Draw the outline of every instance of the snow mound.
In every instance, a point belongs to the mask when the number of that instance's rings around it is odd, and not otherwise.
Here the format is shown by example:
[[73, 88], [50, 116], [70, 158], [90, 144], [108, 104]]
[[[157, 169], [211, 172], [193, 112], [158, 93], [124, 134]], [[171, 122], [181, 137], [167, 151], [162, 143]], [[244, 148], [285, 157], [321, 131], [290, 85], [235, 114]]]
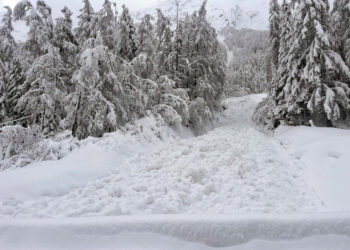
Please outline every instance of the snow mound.
[[[69, 152], [65, 149], [70, 148], [71, 141], [67, 140], [68, 147], [60, 146], [60, 153], [67, 156], [62, 159], [57, 161], [40, 161], [34, 162], [24, 168], [10, 169], [0, 173], [0, 210], [4, 208], [3, 201], [14, 200], [26, 200], [35, 199], [43, 196], [56, 197], [67, 193], [72, 189], [81, 187], [90, 181], [115, 173], [120, 167], [124, 165], [132, 158], [140, 154], [150, 151], [165, 142], [174, 138], [176, 133], [171, 129], [167, 127], [162, 119], [151, 115], [128, 125], [123, 131], [118, 131], [113, 133], [107, 134], [102, 138], [89, 138], [78, 143], [75, 141], [72, 142], [77, 145], [75, 150]], [[54, 143], [48, 140], [43, 144], [48, 145]]]

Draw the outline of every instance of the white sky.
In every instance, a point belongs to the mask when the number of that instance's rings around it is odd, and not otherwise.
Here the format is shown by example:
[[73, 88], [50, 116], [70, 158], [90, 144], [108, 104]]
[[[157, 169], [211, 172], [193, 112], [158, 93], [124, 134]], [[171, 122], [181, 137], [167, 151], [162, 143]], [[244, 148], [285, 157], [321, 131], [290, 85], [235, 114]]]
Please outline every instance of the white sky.
[[[82, 7], [82, 0], [46, 0], [46, 2], [55, 12], [58, 8], [59, 10], [61, 9], [65, 6], [69, 7], [74, 13]], [[159, 2], [161, 1], [159, 0], [117, 0], [117, 4], [119, 7], [123, 4], [125, 4], [132, 10], [137, 10], [145, 8], [154, 5]], [[0, 0], [0, 7], [6, 6], [7, 5], [14, 8], [15, 4], [20, 0]], [[96, 10], [100, 8], [105, 0], [90, 0], [93, 6]], [[32, 0], [33, 3], [37, 2], [34, 0], [34, 1]]]
[[[53, 12], [53, 18], [57, 18], [57, 17], [61, 16], [61, 11], [65, 5], [73, 12], [75, 17], [79, 14], [79, 10], [83, 7], [83, 0], [45, 0], [46, 3], [52, 8]], [[116, 0], [119, 11], [121, 11], [121, 7], [124, 3], [131, 11], [136, 11], [151, 7], [162, 1], [160, 0]], [[13, 35], [18, 40], [22, 40], [26, 38], [27, 29], [24, 23], [16, 22], [14, 26], [15, 29]], [[3, 9], [4, 6], [9, 6], [12, 8], [21, 0], [0, 0], [0, 18], [2, 13], [6, 10]], [[104, 0], [90, 0], [91, 3], [96, 11], [100, 10], [103, 4]], [[36, 0], [31, 0], [35, 6]], [[76, 18], [73, 18], [74, 22], [76, 23]]]

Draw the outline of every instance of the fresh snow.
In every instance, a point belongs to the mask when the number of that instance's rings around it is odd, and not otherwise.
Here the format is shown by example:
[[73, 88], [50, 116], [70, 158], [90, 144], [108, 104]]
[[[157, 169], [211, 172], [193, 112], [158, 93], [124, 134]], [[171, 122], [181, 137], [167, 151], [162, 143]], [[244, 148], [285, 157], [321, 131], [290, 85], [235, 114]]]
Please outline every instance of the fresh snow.
[[162, 215], [141, 217], [137, 216], [125, 216], [109, 218], [48, 219], [12, 220], [5, 220], [0, 223], [0, 247], [7, 250], [54, 250], [58, 249], [71, 250], [90, 250], [94, 249], [103, 250], [176, 250], [180, 249], [193, 250], [223, 249], [230, 250], [341, 250], [348, 250], [350, 242], [350, 214], [341, 215], [333, 214], [314, 215], [309, 214], [305, 215], [273, 216], [256, 215], [252, 216], [192, 216], [181, 215], [177, 216]]
[[[54, 197], [66, 194], [72, 189], [84, 186], [88, 182], [109, 175], [123, 166], [128, 161], [139, 154], [151, 151], [153, 149], [159, 147], [160, 144], [173, 139], [175, 132], [159, 123], [152, 115], [139, 120], [133, 125], [128, 126], [124, 132], [120, 131], [105, 135], [102, 139], [88, 138], [81, 142], [81, 147], [61, 160], [57, 161], [49, 161], [35, 162], [23, 168], [11, 169], [0, 173], [0, 202], [8, 199], [13, 200], [31, 200], [46, 196]], [[189, 131], [183, 129], [176, 132], [177, 138], [192, 135]], [[68, 154], [70, 152], [65, 152], [64, 155]]]
[[350, 131], [337, 129], [297, 127], [293, 128], [285, 127], [278, 129], [274, 136], [259, 131], [250, 120], [253, 110], [265, 95], [252, 95], [243, 97], [227, 99], [224, 103], [226, 110], [219, 116], [212, 129], [197, 138], [186, 130], [173, 130], [156, 124], [154, 118], [148, 117], [136, 122], [137, 131], [111, 133], [100, 139], [89, 138], [81, 147], [60, 161], [34, 163], [22, 169], [10, 169], [0, 173], [0, 246], [7, 250], [36, 249], [155, 249], [213, 249], [217, 247], [233, 250], [278, 250], [282, 249], [319, 250], [347, 250], [350, 243], [350, 201], [344, 194], [350, 187], [348, 183], [350, 150], [349, 143]]
[[[227, 109], [217, 122], [216, 128], [201, 136], [184, 138], [176, 137], [148, 151], [138, 149], [139, 144], [135, 142], [136, 149], [125, 143], [120, 143], [121, 138], [112, 136], [99, 142], [99, 147], [90, 145], [57, 162], [40, 163], [26, 168], [0, 173], [0, 216], [25, 218], [38, 217], [58, 217], [103, 216], [133, 214], [178, 214], [183, 213], [200, 214], [267, 213], [284, 213], [317, 211], [323, 205], [309, 187], [303, 173], [304, 169], [299, 160], [290, 155], [279, 140], [270, 137], [255, 129], [250, 119], [256, 105], [263, 98], [261, 94], [246, 97], [229, 99], [225, 102]], [[118, 146], [113, 146], [113, 138]]]
[[344, 194], [350, 189], [350, 183], [349, 179], [350, 173], [350, 131], [332, 128], [300, 127], [294, 128], [282, 128], [277, 131], [278, 138], [282, 140], [284, 145], [289, 149], [294, 158], [302, 161], [306, 167], [304, 174], [320, 199], [323, 201], [324, 205], [323, 209], [326, 211], [350, 211], [350, 197]]

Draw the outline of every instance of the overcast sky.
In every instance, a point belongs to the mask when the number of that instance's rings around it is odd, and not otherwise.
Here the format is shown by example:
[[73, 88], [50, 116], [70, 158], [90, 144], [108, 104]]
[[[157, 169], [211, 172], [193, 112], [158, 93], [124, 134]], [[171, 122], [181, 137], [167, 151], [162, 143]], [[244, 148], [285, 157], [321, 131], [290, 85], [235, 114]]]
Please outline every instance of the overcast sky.
[[[60, 11], [65, 5], [73, 12], [75, 16], [79, 14], [79, 10], [83, 7], [83, 0], [46, 0], [45, 2], [52, 8], [53, 12], [53, 17], [55, 18], [61, 15]], [[117, 0], [117, 5], [120, 10], [122, 5], [122, 4], [126, 4], [130, 10], [135, 11], [143, 9], [156, 5], [162, 0]], [[14, 38], [21, 40], [25, 38], [26, 34], [25, 29], [26, 31], [25, 25], [17, 22], [15, 25]], [[12, 8], [21, 0], [0, 0], [0, 17], [5, 10], [2, 8], [5, 6], [9, 6]], [[96, 11], [102, 7], [104, 0], [90, 0], [91, 3]], [[36, 0], [30, 0], [34, 3], [36, 3]]]
[[[71, 10], [75, 11], [80, 9], [82, 6], [82, 0], [46, 0], [47, 4], [52, 7], [54, 11], [58, 9], [62, 9], [64, 6], [68, 6]], [[160, 0], [117, 0], [118, 7], [119, 6], [123, 5], [121, 4], [126, 4], [129, 8], [133, 10], [137, 10], [142, 9], [160, 2]], [[11, 7], [14, 7], [17, 2], [19, 2], [19, 0], [0, 0], [0, 7], [6, 6], [7, 5]], [[105, 0], [90, 0], [94, 8], [99, 9], [102, 5], [104, 1]]]

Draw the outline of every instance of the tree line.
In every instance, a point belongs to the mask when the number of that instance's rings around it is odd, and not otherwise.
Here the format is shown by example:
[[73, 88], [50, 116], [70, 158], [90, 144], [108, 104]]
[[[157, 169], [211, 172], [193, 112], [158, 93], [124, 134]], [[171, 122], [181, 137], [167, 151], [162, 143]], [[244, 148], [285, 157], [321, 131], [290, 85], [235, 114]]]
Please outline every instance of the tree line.
[[350, 110], [350, 70], [350, 0], [335, 0], [331, 10], [328, 0], [283, 0], [281, 5], [275, 0], [270, 1], [270, 54], [273, 64], [273, 79], [270, 85], [268, 97], [259, 105], [253, 117], [256, 122], [270, 129], [274, 129], [281, 125], [327, 126], [332, 127], [343, 125], [349, 126]]
[[[125, 4], [120, 11], [110, 0], [105, 0], [101, 10], [95, 11], [88, 0], [83, 0], [83, 6], [79, 13], [77, 26], [73, 28], [72, 13], [67, 7], [63, 8], [61, 16], [53, 20], [52, 10], [44, 0], [37, 1], [35, 6], [28, 0], [22, 0], [12, 9], [8, 7], [1, 21], [0, 34], [0, 126], [15, 124], [26, 127], [37, 126], [47, 137], [64, 130], [70, 130], [74, 136], [83, 139], [89, 136], [99, 137], [108, 132], [113, 132], [127, 123], [145, 116], [150, 113], [162, 117], [169, 126], [185, 125], [192, 128], [199, 133], [207, 123], [211, 121], [216, 110], [220, 110], [220, 106], [226, 74], [226, 50], [218, 43], [216, 31], [206, 20], [206, 0], [197, 12], [177, 18], [174, 22], [157, 8], [156, 17], [147, 14], [135, 22]], [[29, 28], [26, 41], [18, 43], [12, 35], [13, 29], [13, 21], [23, 20]]]

